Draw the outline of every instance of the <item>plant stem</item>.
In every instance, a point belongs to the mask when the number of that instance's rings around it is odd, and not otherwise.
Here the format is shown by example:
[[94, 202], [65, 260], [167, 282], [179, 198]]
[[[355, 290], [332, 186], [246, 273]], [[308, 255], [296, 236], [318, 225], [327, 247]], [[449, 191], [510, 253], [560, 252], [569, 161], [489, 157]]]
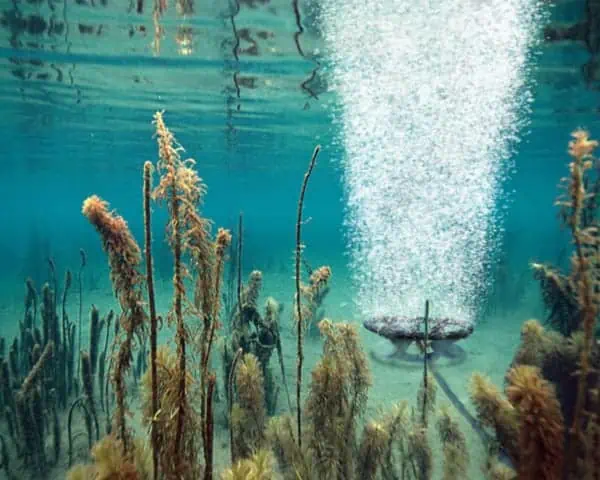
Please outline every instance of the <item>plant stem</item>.
[[308, 183], [316, 162], [317, 157], [320, 151], [320, 147], [318, 144], [315, 148], [310, 161], [308, 169], [305, 173], [300, 193], [298, 204], [296, 228], [296, 241], [295, 274], [296, 292], [297, 322], [297, 382], [296, 386], [297, 424], [298, 445], [301, 449], [302, 443], [301, 404], [302, 371], [304, 358], [303, 353], [303, 328], [300, 281], [301, 258], [302, 254], [301, 230], [303, 219], [303, 206], [305, 194]]
[[147, 286], [148, 291], [150, 316], [151, 370], [152, 400], [152, 417], [151, 440], [153, 455], [153, 479], [158, 480], [158, 455], [157, 432], [154, 426], [154, 418], [158, 410], [158, 396], [157, 373], [156, 359], [157, 349], [157, 320], [153, 274], [152, 242], [151, 221], [151, 210], [150, 203], [152, 176], [153, 165], [149, 161], [144, 164], [143, 206], [144, 214], [145, 247]]

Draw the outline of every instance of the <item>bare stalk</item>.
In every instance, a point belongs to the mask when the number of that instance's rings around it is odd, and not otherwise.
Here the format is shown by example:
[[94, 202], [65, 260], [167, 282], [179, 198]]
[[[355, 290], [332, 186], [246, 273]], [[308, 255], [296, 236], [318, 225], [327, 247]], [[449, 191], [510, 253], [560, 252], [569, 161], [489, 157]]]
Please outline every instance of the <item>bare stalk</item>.
[[301, 404], [302, 371], [304, 358], [303, 353], [303, 326], [302, 314], [300, 278], [301, 274], [301, 258], [302, 254], [301, 229], [303, 221], [303, 206], [306, 189], [320, 150], [320, 145], [316, 145], [310, 161], [308, 169], [305, 173], [300, 193], [298, 204], [296, 228], [296, 241], [295, 272], [296, 292], [297, 324], [297, 382], [296, 386], [297, 422], [298, 446], [302, 447]]

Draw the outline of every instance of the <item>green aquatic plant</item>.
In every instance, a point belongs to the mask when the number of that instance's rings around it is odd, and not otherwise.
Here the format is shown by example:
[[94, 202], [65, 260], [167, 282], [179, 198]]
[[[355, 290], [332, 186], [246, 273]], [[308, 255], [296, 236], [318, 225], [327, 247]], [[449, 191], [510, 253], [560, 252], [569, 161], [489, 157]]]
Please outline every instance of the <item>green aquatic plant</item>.
[[[276, 349], [280, 368], [282, 382], [285, 390], [290, 411], [292, 410], [288, 388], [281, 341], [280, 328], [280, 320], [282, 305], [273, 298], [268, 296], [264, 306], [264, 314], [260, 312], [257, 304], [262, 284], [262, 272], [256, 270], [250, 273], [247, 285], [240, 287], [242, 307], [233, 309], [230, 335], [221, 342], [221, 353], [224, 378], [228, 380], [234, 354], [239, 348], [244, 353], [251, 353], [257, 357], [260, 363], [265, 386], [265, 400], [268, 415], [273, 415], [276, 411], [279, 392], [279, 388], [270, 365], [272, 354]], [[227, 400], [229, 395], [226, 389]]]
[[375, 480], [383, 459], [386, 452], [386, 448], [389, 443], [389, 432], [382, 423], [371, 421], [364, 427], [359, 446], [356, 472], [357, 478], [368, 480]]
[[324, 300], [330, 290], [329, 283], [333, 272], [329, 266], [322, 266], [311, 271], [308, 284], [301, 283], [300, 288], [301, 296], [301, 317], [299, 317], [297, 309], [295, 313], [295, 321], [298, 322], [301, 318], [304, 325], [305, 330], [309, 330], [311, 325], [317, 323], [323, 319], [325, 314], [321, 309]]
[[18, 431], [21, 435], [24, 448], [23, 452], [27, 459], [31, 461], [38, 473], [44, 473], [47, 467], [45, 449], [43, 407], [41, 403], [41, 396], [40, 387], [43, 375], [51, 362], [55, 353], [55, 345], [52, 341], [47, 344], [42, 353], [23, 382], [19, 390], [14, 396], [14, 401], [17, 418]]
[[[84, 270], [87, 264], [87, 256], [84, 250], [80, 248], [80, 265], [78, 273], [79, 300], [78, 317], [78, 325], [77, 329], [78, 333], [77, 351], [81, 351], [82, 347], [82, 329], [83, 307], [83, 278]], [[80, 364], [78, 364], [77, 371], [77, 378], [79, 378], [80, 372]]]
[[445, 407], [441, 409], [437, 424], [438, 433], [443, 447], [444, 463], [443, 480], [460, 480], [468, 477], [469, 453], [468, 455], [467, 444], [465, 436], [460, 429], [457, 421], [452, 417], [448, 408]]
[[256, 356], [247, 353], [241, 360], [235, 371], [235, 379], [237, 398], [232, 407], [230, 422], [233, 440], [232, 449], [234, 453], [233, 461], [248, 458], [255, 452], [265, 447], [265, 431], [266, 421], [264, 376], [263, 378], [261, 365]]
[[[410, 409], [407, 401], [400, 402], [378, 419], [369, 421], [361, 428], [361, 421], [365, 413], [371, 379], [366, 356], [361, 346], [356, 328], [352, 325], [322, 320], [319, 327], [325, 339], [322, 355], [313, 370], [310, 388], [304, 407], [304, 439], [301, 446], [295, 436], [294, 420], [290, 416], [274, 417], [268, 423], [266, 434], [284, 479], [381, 479], [426, 480], [432, 478], [434, 465], [433, 452], [429, 442], [427, 427], [422, 422], [423, 402], [417, 402], [416, 411]], [[446, 451], [445, 478], [460, 478], [469, 462], [463, 436], [447, 411], [441, 414], [439, 424], [440, 437]], [[432, 395], [427, 408], [432, 408], [435, 399]]]
[[[9, 457], [13, 451], [23, 460], [22, 474], [47, 475], [51, 469], [59, 465], [62, 446], [61, 414], [68, 399], [73, 378], [73, 364], [70, 360], [74, 355], [76, 326], [69, 321], [67, 313], [67, 296], [71, 280], [67, 270], [60, 306], [60, 312], [56, 301], [58, 297], [47, 282], [44, 286], [39, 297], [31, 279], [26, 280], [24, 319], [18, 323], [18, 335], [10, 341], [8, 351], [6, 338], [0, 338], [0, 410], [5, 421], [6, 433], [10, 441], [2, 444], [2, 464], [5, 471], [11, 463]], [[56, 268], [53, 262], [49, 262], [52, 281], [55, 285]], [[8, 478], [14, 478], [14, 467], [7, 471]], [[41, 318], [41, 325], [36, 325], [38, 313]]]

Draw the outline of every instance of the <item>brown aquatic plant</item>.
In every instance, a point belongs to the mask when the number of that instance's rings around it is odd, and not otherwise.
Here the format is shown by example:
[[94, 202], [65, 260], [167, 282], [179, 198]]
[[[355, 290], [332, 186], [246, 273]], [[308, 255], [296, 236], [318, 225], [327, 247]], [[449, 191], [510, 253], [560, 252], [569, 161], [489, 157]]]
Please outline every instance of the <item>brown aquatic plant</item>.
[[444, 463], [443, 480], [459, 480], [468, 477], [469, 454], [467, 448], [466, 438], [459, 428], [458, 422], [451, 416], [448, 409], [443, 407], [437, 422], [437, 429], [442, 444], [444, 457]]
[[590, 361], [595, 337], [595, 329], [600, 297], [597, 292], [600, 286], [596, 277], [593, 273], [600, 261], [598, 257], [600, 244], [596, 225], [582, 226], [582, 217], [588, 194], [586, 190], [586, 174], [594, 165], [592, 154], [599, 143], [589, 139], [589, 134], [584, 130], [576, 130], [572, 135], [573, 139], [569, 144], [569, 152], [573, 160], [569, 163], [570, 176], [562, 180], [567, 193], [556, 202], [561, 207], [564, 221], [570, 229], [574, 245], [572, 276], [579, 305], [584, 340], [580, 358], [576, 401], [570, 433], [570, 441], [567, 456], [567, 465], [574, 469], [576, 463], [577, 453], [583, 441], [583, 415], [587, 397], [588, 383], [591, 367]]
[[476, 407], [480, 421], [485, 425], [493, 428], [500, 443], [517, 469], [519, 480], [557, 480], [563, 478], [564, 426], [562, 412], [552, 384], [542, 377], [538, 367], [529, 365], [518, 365], [507, 372], [506, 399], [490, 381], [479, 374], [474, 374], [471, 383], [471, 396]]
[[141, 260], [141, 252], [125, 220], [120, 216], [108, 209], [109, 203], [94, 195], [87, 198], [83, 203], [82, 212], [96, 229], [100, 236], [103, 247], [108, 256], [110, 271], [110, 276], [114, 291], [119, 301], [121, 308], [120, 324], [124, 333], [124, 338], [119, 348], [113, 373], [117, 406], [115, 413], [115, 423], [118, 437], [121, 441], [125, 452], [130, 447], [126, 425], [126, 398], [125, 375], [130, 367], [134, 337], [143, 327], [146, 316], [143, 306], [143, 277], [138, 270]]
[[518, 444], [520, 452], [520, 460], [518, 466], [519, 480], [560, 480], [563, 476], [564, 425], [561, 409], [552, 385], [542, 377], [539, 368], [527, 365], [521, 365], [510, 370], [507, 375], [508, 385], [506, 389], [507, 398], [517, 411], [519, 430]]
[[181, 444], [184, 434], [186, 414], [186, 378], [187, 374], [186, 355], [186, 338], [187, 334], [184, 319], [184, 302], [186, 294], [184, 280], [186, 272], [182, 257], [184, 245], [185, 213], [195, 206], [204, 190], [197, 177], [193, 178], [193, 172], [188, 170], [179, 153], [181, 149], [176, 143], [175, 138], [165, 124], [161, 112], [157, 112], [154, 117], [159, 154], [158, 169], [161, 176], [159, 183], [154, 192], [153, 197], [167, 202], [170, 216], [168, 225], [169, 235], [169, 241], [173, 252], [174, 264], [173, 284], [174, 290], [173, 306], [169, 316], [170, 323], [174, 322], [176, 326], [176, 332], [177, 352], [179, 367], [176, 373], [179, 377], [178, 384], [178, 406], [175, 412], [177, 423], [173, 449], [174, 461], [177, 471], [183, 472], [183, 461], [181, 457]]
[[301, 306], [301, 318], [296, 310], [295, 315], [295, 321], [302, 319], [304, 330], [308, 329], [312, 322], [319, 321], [321, 318], [316, 318], [318, 311], [321, 306], [324, 299], [329, 292], [329, 282], [333, 273], [329, 266], [322, 266], [311, 272], [308, 284], [301, 284], [300, 288], [301, 294], [300, 302]]
[[233, 450], [236, 454], [234, 461], [250, 457], [253, 451], [257, 451], [265, 446], [265, 427], [266, 421], [264, 380], [260, 363], [254, 354], [246, 354], [241, 360], [235, 371], [237, 401], [233, 404], [231, 416], [231, 427], [233, 431]]
[[[152, 379], [151, 371], [146, 371], [142, 377], [142, 420], [145, 425], [151, 426], [155, 436], [158, 447], [159, 466], [162, 476], [168, 479], [173, 478], [196, 479], [200, 478], [201, 469], [197, 461], [197, 452], [200, 447], [198, 435], [200, 420], [195, 410], [186, 397], [186, 427], [183, 431], [183, 438], [179, 452], [175, 452], [175, 439], [178, 429], [177, 411], [180, 407], [179, 388], [180, 375], [178, 357], [175, 353], [171, 352], [167, 346], [162, 345], [157, 348], [156, 363], [156, 383]], [[185, 381], [187, 391], [195, 385], [194, 379], [190, 372], [186, 371]], [[153, 385], [156, 385], [158, 409], [154, 411], [153, 400]]]
[[122, 442], [110, 434], [95, 444], [91, 452], [93, 463], [86, 465], [77, 465], [67, 472], [66, 480], [151, 480], [152, 462], [150, 452], [145, 443], [138, 438], [133, 441], [135, 448], [132, 456], [127, 456], [123, 454]]
[[[158, 322], [155, 299], [153, 269], [152, 244], [151, 200], [152, 178], [153, 166], [151, 162], [147, 161], [144, 165], [143, 176], [143, 201], [145, 244], [146, 273], [148, 296], [148, 300], [150, 319], [150, 349], [152, 404], [152, 419], [158, 411], [158, 392], [156, 359], [157, 349], [157, 338]], [[159, 456], [159, 451], [158, 441], [155, 429], [151, 425], [151, 441], [153, 460], [153, 479], [158, 480]]]
[[[219, 229], [214, 243], [210, 236], [210, 222], [201, 216], [199, 211], [206, 188], [194, 168], [195, 162], [191, 159], [183, 160], [180, 155], [183, 149], [165, 123], [162, 112], [157, 112], [154, 117], [159, 157], [157, 168], [160, 175], [160, 181], [153, 193], [154, 199], [166, 201], [170, 217], [168, 225], [169, 239], [174, 259], [174, 292], [173, 307], [169, 318], [176, 326], [177, 353], [179, 365], [178, 373], [180, 377], [178, 391], [180, 407], [176, 410], [177, 424], [174, 452], [176, 462], [183, 462], [179, 457], [184, 431], [188, 427], [186, 419], [186, 347], [188, 335], [185, 319], [186, 312], [190, 312], [202, 320], [202, 330], [200, 342], [200, 412], [206, 468], [204, 479], [212, 479], [212, 427], [212, 396], [215, 387], [209, 370], [212, 345], [219, 322], [221, 280], [226, 251], [231, 241], [231, 236], [227, 230]], [[190, 274], [184, 262], [184, 255], [188, 256], [196, 273], [193, 303], [188, 300], [184, 281]]]

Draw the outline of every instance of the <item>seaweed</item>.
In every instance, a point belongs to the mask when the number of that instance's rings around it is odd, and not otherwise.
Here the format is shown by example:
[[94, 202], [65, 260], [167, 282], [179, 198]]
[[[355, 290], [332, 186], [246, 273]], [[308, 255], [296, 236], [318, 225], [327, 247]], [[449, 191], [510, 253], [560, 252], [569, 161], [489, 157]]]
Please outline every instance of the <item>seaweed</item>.
[[124, 337], [117, 353], [116, 366], [113, 375], [117, 404], [117, 409], [115, 413], [115, 423], [117, 430], [117, 434], [125, 454], [129, 448], [129, 436], [126, 425], [125, 373], [129, 370], [134, 337], [143, 327], [147, 317], [142, 304], [142, 286], [143, 278], [138, 270], [141, 259], [140, 249], [132, 235], [127, 224], [123, 218], [108, 210], [108, 203], [97, 196], [93, 195], [85, 200], [81, 210], [98, 232], [109, 260], [110, 274], [114, 292], [118, 299], [121, 307], [121, 315], [120, 322], [124, 331]]
[[[561, 208], [561, 220], [569, 228], [573, 242], [572, 269], [568, 276], [563, 276], [542, 265], [533, 265], [544, 280], [541, 285], [546, 304], [556, 304], [556, 311], [573, 317], [559, 320], [562, 332], [547, 332], [537, 321], [531, 320], [523, 324], [520, 343], [507, 376], [506, 400], [491, 383], [480, 375], [474, 375], [472, 382], [472, 395], [482, 422], [495, 429], [497, 438], [501, 446], [509, 455], [519, 478], [530, 479], [586, 478], [598, 473], [595, 450], [597, 445], [597, 391], [599, 378], [597, 373], [600, 360], [595, 334], [599, 300], [598, 267], [598, 244], [596, 212], [596, 192], [588, 192], [588, 173], [596, 160], [591, 156], [597, 145], [583, 129], [572, 133], [573, 140], [569, 144], [569, 153], [572, 159], [569, 165], [570, 175], [562, 180], [564, 192], [555, 203]], [[493, 478], [510, 478], [510, 472], [495, 467], [491, 461], [489, 476]]]
[[[231, 235], [227, 230], [219, 228], [214, 243], [210, 236], [210, 223], [198, 213], [206, 187], [192, 166], [196, 163], [192, 159], [182, 160], [180, 156], [182, 148], [164, 122], [163, 113], [157, 112], [154, 117], [159, 154], [158, 171], [161, 175], [159, 183], [153, 193], [153, 198], [167, 203], [170, 218], [168, 224], [169, 238], [174, 260], [174, 272], [173, 279], [174, 295], [170, 321], [176, 325], [176, 339], [179, 368], [178, 398], [179, 406], [176, 411], [177, 425], [173, 458], [182, 476], [186, 476], [185, 470], [189, 468], [189, 462], [183, 460], [180, 455], [183, 437], [188, 426], [186, 404], [187, 361], [186, 356], [187, 334], [184, 317], [183, 302], [188, 299], [184, 280], [184, 255], [189, 256], [196, 273], [193, 304], [193, 313], [202, 320], [199, 349], [200, 353], [200, 408], [205, 464], [210, 467], [212, 462], [211, 428], [207, 416], [212, 409], [209, 405], [215, 390], [210, 388], [210, 358], [216, 330], [219, 325], [221, 285], [225, 253], [231, 241]], [[206, 468], [203, 477], [208, 480], [212, 477], [212, 468]]]

